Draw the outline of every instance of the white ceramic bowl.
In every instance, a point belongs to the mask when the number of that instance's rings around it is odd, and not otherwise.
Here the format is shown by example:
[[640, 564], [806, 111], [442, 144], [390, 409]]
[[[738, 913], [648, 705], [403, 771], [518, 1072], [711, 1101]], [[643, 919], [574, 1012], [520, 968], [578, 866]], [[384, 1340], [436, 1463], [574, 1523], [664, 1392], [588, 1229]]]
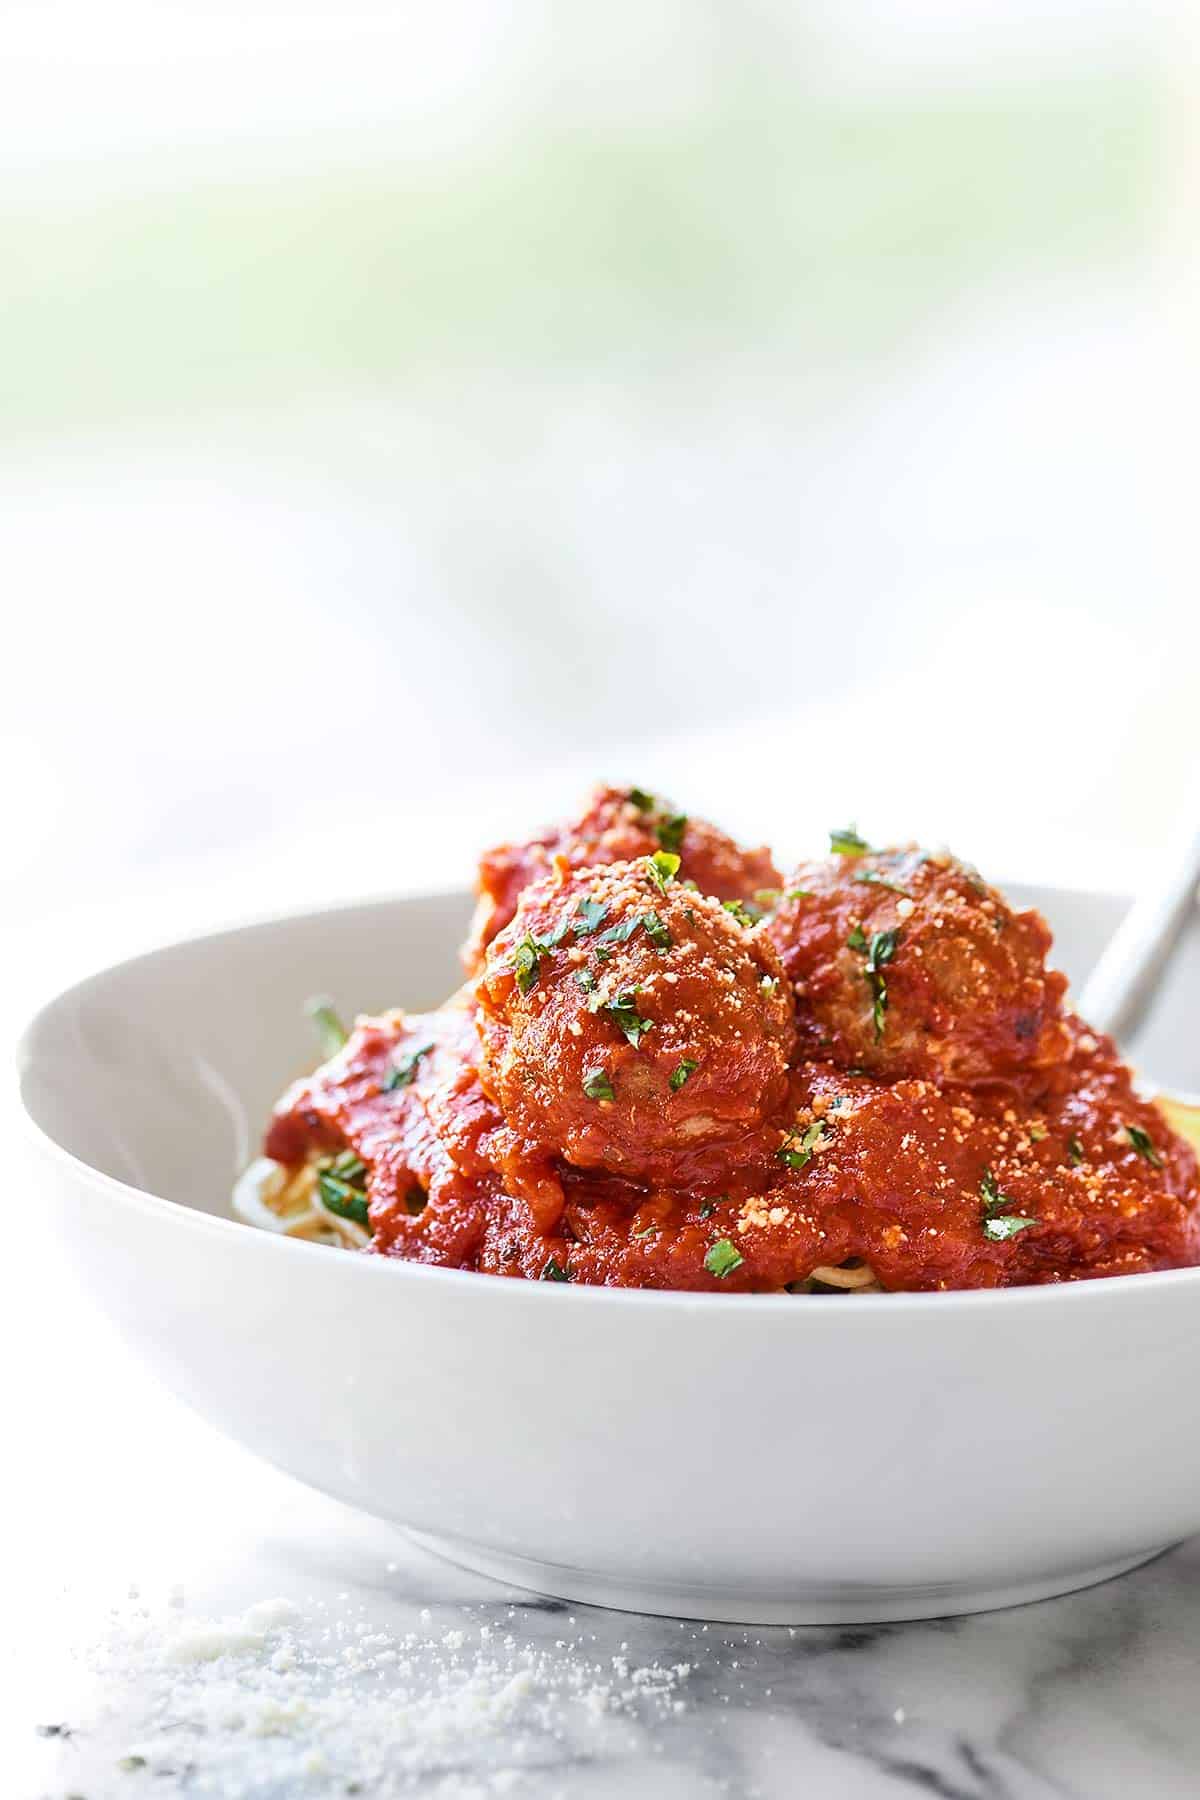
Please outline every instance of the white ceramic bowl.
[[[1200, 1270], [999, 1293], [810, 1298], [612, 1292], [420, 1268], [272, 1237], [233, 1221], [227, 1197], [278, 1092], [314, 1055], [301, 1003], [314, 990], [331, 992], [345, 1011], [432, 1003], [452, 985], [467, 908], [463, 897], [434, 896], [277, 920], [176, 945], [111, 969], [56, 998], [35, 1019], [22, 1044], [22, 1090], [39, 1151], [44, 1229], [60, 1233], [99, 1297], [173, 1389], [215, 1425], [297, 1478], [404, 1526], [450, 1557], [528, 1588], [620, 1607], [722, 1620], [811, 1622], [915, 1618], [982, 1609], [1066, 1591], [1124, 1570], [1200, 1527], [1200, 1442], [1192, 1412], [1200, 1381]], [[1111, 927], [1119, 904], [1096, 896], [1036, 895], [1065, 940], [1064, 966], [1081, 969]]]

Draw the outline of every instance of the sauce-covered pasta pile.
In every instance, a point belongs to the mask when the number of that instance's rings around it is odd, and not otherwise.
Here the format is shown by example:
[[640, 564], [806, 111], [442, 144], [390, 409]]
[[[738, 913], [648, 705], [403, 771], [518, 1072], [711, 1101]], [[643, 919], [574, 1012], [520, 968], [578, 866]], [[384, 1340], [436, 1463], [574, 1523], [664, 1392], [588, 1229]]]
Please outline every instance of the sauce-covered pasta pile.
[[550, 1281], [635, 1287], [802, 1293], [994, 1287], [1148, 1271], [1200, 1262], [1197, 1159], [1155, 1106], [1139, 1096], [1113, 1045], [1064, 1009], [1065, 978], [1045, 966], [1051, 936], [1039, 914], [1016, 911], [971, 868], [938, 851], [873, 848], [852, 829], [831, 833], [831, 854], [782, 877], [767, 849], [745, 850], [717, 829], [638, 789], [600, 789], [578, 820], [483, 856], [464, 985], [438, 1013], [360, 1018], [347, 1036], [321, 1011], [333, 1055], [279, 1101], [260, 1160], [239, 1185], [238, 1209], [257, 1223], [416, 1262]]

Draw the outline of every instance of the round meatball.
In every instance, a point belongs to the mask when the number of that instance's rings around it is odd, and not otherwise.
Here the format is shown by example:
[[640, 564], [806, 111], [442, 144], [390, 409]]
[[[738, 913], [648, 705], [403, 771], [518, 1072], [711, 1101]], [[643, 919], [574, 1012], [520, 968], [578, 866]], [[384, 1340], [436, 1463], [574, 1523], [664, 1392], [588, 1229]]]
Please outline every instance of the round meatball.
[[663, 850], [681, 857], [680, 879], [691, 879], [706, 895], [753, 902], [756, 892], [779, 889], [780, 876], [767, 848], [744, 849], [712, 824], [680, 813], [671, 802], [637, 788], [597, 787], [580, 817], [553, 827], [527, 843], [501, 845], [484, 853], [479, 864], [476, 911], [462, 958], [469, 972], [478, 971], [487, 946], [513, 917], [522, 889], [549, 871], [560, 856], [570, 868], [590, 868], [631, 860]]
[[525, 890], [512, 921], [492, 944], [476, 986], [483, 1082], [514, 1130], [580, 1168], [600, 1168], [638, 1180], [669, 1180], [680, 1152], [737, 1137], [769, 1116], [784, 1098], [795, 1029], [790, 989], [774, 947], [734, 901], [731, 908], [669, 876], [674, 856], [658, 856], [587, 871], [560, 870]]
[[803, 1053], [889, 1077], [922, 1076], [957, 1083], [982, 1083], [1059, 1063], [1069, 1054], [1070, 1040], [1062, 1009], [1066, 978], [1044, 966], [1052, 935], [1038, 912], [1016, 912], [970, 868], [948, 856], [909, 849], [838, 855], [828, 862], [802, 864], [786, 887], [783, 901], [766, 928], [794, 985]]

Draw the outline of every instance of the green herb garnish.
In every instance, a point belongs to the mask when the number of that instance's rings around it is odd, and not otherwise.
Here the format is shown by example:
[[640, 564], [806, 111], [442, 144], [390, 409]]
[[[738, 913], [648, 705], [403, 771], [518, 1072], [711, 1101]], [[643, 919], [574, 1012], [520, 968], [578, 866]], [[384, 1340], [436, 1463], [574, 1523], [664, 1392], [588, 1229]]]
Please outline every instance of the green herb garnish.
[[651, 812], [655, 810], [657, 802], [654, 795], [637, 787], [632, 787], [627, 794], [627, 799], [638, 810], [644, 812]]
[[673, 1072], [669, 1079], [669, 1086], [672, 1092], [678, 1092], [686, 1083], [698, 1066], [697, 1062], [687, 1059], [683, 1059]]
[[705, 1201], [701, 1206], [699, 1210], [699, 1215], [700, 1220], [706, 1220], [712, 1216], [716, 1210], [716, 1203], [709, 1201]]
[[608, 903], [585, 898], [580, 901], [576, 908], [576, 914], [583, 922], [574, 926], [576, 936], [586, 936], [594, 932], [606, 916], [608, 911]]
[[305, 1013], [315, 1026], [323, 1060], [328, 1060], [339, 1052], [348, 1040], [349, 1033], [329, 998], [317, 995], [306, 1002]]
[[633, 916], [608, 928], [595, 939], [597, 946], [610, 946], [621, 943], [627, 942], [642, 922], [640, 916]]
[[888, 997], [886, 978], [882, 974], [882, 968], [894, 959], [900, 935], [897, 927], [873, 934], [870, 941], [865, 973], [871, 985], [873, 997], [873, 1019], [875, 1038], [877, 1042], [883, 1037]]
[[1083, 1145], [1078, 1136], [1072, 1135], [1067, 1142], [1067, 1148], [1069, 1163], [1074, 1167], [1080, 1166], [1085, 1161], [1085, 1153]]
[[659, 949], [669, 949], [672, 941], [668, 927], [657, 912], [653, 910], [641, 916], [641, 923], [652, 943]]
[[651, 1223], [640, 1229], [633, 1232], [632, 1237], [637, 1240], [644, 1239], [653, 1234], [657, 1228], [655, 1224]]
[[855, 874], [853, 879], [856, 883], [881, 887], [908, 898], [907, 890], [900, 885], [891, 881], [873, 870], [864, 870]]
[[364, 1181], [366, 1170], [365, 1164], [351, 1151], [341, 1153], [326, 1164], [318, 1165], [317, 1182], [319, 1197], [326, 1209], [337, 1216], [351, 1221], [364, 1228], [368, 1227], [368, 1209]]
[[894, 959], [901, 934], [899, 928], [893, 928], [873, 934], [868, 942], [860, 924], [856, 925], [847, 938], [847, 946], [868, 956], [864, 972], [872, 991], [872, 1008], [876, 1042], [883, 1037], [888, 1000], [887, 982], [881, 970]]
[[1146, 1130], [1131, 1124], [1126, 1124], [1126, 1130], [1131, 1143], [1137, 1154], [1157, 1168], [1163, 1168], [1163, 1161]]
[[513, 967], [518, 988], [522, 995], [528, 994], [538, 983], [541, 958], [557, 947], [571, 927], [569, 919], [560, 922], [553, 932], [543, 936], [527, 933], [525, 937], [516, 947], [513, 954]]
[[688, 815], [672, 814], [660, 820], [656, 828], [656, 835], [661, 848], [668, 852], [676, 852], [680, 850], [688, 822]]
[[871, 847], [852, 826], [841, 830], [831, 830], [829, 834], [831, 854], [854, 857], [870, 853]]
[[983, 1235], [992, 1242], [1008, 1241], [1024, 1230], [1041, 1223], [1035, 1218], [1001, 1211], [1015, 1204], [1000, 1188], [992, 1170], [986, 1167], [981, 1177], [980, 1187], [983, 1215]]
[[898, 927], [873, 934], [870, 942], [867, 969], [869, 973], [875, 973], [894, 958], [900, 935]]
[[559, 1264], [552, 1254], [547, 1260], [540, 1273], [539, 1279], [544, 1281], [569, 1282], [572, 1278], [569, 1268]]
[[742, 899], [730, 899], [722, 902], [723, 909], [731, 914], [739, 923], [748, 928], [758, 923], [765, 915], [764, 910], [753, 902]]
[[665, 851], [659, 851], [645, 859], [648, 873], [661, 893], [665, 893], [668, 885], [677, 874], [681, 860], [678, 854]]
[[381, 1083], [381, 1091], [388, 1092], [410, 1085], [414, 1079], [419, 1061], [435, 1047], [432, 1042], [428, 1042], [407, 1052], [390, 1066]]
[[1001, 1192], [991, 1167], [985, 1169], [980, 1181], [980, 1193], [985, 1211], [989, 1212], [1013, 1204], [1007, 1196]]
[[743, 1264], [744, 1259], [732, 1243], [727, 1239], [722, 1239], [710, 1247], [704, 1258], [704, 1267], [711, 1274], [718, 1278], [724, 1278]]
[[987, 1218], [983, 1225], [983, 1235], [989, 1240], [995, 1242], [1007, 1241], [1027, 1229], [1037, 1225], [1040, 1221], [1032, 1217], [1016, 1215], [1000, 1215]]
[[632, 1046], [637, 1049], [646, 1033], [652, 1028], [653, 1022], [640, 1017], [637, 1011], [637, 990], [620, 993], [613, 1000], [602, 1002], [596, 1010], [606, 1011]]
[[577, 984], [584, 993], [590, 993], [594, 992], [596, 985], [595, 977], [586, 969], [576, 971], [575, 979]]
[[805, 889], [800, 887], [795, 887], [787, 890], [785, 897], [789, 900], [796, 900], [806, 897], [811, 897], [812, 890]]
[[816, 1120], [802, 1134], [790, 1133], [776, 1153], [777, 1159], [790, 1169], [798, 1171], [804, 1169], [812, 1159], [817, 1145], [827, 1134], [828, 1128], [824, 1120]]
[[606, 1100], [611, 1101], [616, 1097], [608, 1072], [602, 1068], [585, 1072], [582, 1085], [585, 1096], [596, 1101]]
[[526, 995], [537, 985], [540, 969], [540, 953], [532, 936], [528, 934], [516, 947], [513, 954], [513, 966], [517, 987], [522, 995]]

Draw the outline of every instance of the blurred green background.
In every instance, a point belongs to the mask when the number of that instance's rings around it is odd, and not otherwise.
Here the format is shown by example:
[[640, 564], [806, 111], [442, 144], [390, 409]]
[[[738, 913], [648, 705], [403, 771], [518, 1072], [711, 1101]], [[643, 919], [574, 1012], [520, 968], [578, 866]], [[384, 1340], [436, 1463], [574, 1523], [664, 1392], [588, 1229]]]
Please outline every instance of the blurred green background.
[[437, 10], [121, 4], [99, 16], [70, 1], [12, 10], [0, 78], [0, 539], [16, 671], [0, 728], [11, 848], [0, 904], [18, 922], [99, 894], [192, 892], [244, 870], [273, 898], [463, 874], [476, 844], [567, 806], [593, 774], [643, 779], [797, 850], [834, 817], [955, 842], [1006, 872], [1084, 877], [1150, 853], [1175, 808], [1190, 747], [1190, 662], [1196, 631], [1178, 420], [1191, 354], [1175, 308], [1191, 90], [1177, 76], [1186, 25], [1114, 5], [782, 4], [447, 5]]

